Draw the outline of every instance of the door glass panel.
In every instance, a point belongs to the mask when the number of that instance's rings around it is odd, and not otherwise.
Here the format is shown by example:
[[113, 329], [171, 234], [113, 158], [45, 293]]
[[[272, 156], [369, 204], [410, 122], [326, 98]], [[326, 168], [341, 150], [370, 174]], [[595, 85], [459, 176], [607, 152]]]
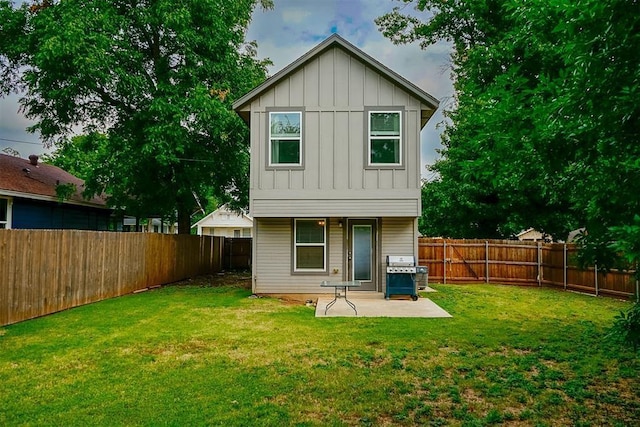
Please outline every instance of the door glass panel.
[[372, 225], [353, 225], [353, 280], [371, 281], [372, 277]]

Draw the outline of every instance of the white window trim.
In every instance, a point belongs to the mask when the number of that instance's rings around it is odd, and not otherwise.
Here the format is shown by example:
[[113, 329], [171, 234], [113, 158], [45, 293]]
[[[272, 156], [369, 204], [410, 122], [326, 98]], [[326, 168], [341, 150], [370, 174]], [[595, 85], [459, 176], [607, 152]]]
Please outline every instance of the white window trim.
[[[293, 240], [293, 272], [298, 273], [302, 272], [307, 273], [323, 273], [327, 271], [327, 254], [328, 244], [327, 240], [328, 220], [325, 218], [302, 218], [298, 219], [294, 219]], [[302, 221], [322, 221], [324, 224], [324, 232], [322, 245], [318, 243], [297, 243], [297, 224], [299, 220]], [[323, 269], [299, 268], [297, 266], [297, 247], [301, 246], [316, 247], [323, 246]]]
[[2, 199], [3, 199], [7, 200], [7, 204], [6, 221], [0, 221], [0, 224], [4, 224], [5, 225], [4, 229], [11, 229], [12, 227], [12, 206], [13, 198], [9, 197], [0, 197]]
[[[404, 119], [402, 110], [396, 110], [390, 109], [386, 110], [367, 110], [367, 133], [366, 137], [367, 145], [367, 167], [389, 167], [394, 168], [403, 166], [403, 157], [404, 153], [403, 146], [404, 146], [403, 139], [403, 121]], [[391, 139], [387, 136], [371, 136], [371, 113], [375, 114], [386, 113], [395, 113], [399, 114], [399, 158], [399, 163], [371, 163], [371, 141], [377, 139]]]
[[[303, 140], [303, 112], [299, 110], [287, 111], [281, 111], [275, 110], [268, 112], [268, 121], [267, 125], [268, 131], [268, 136], [267, 140], [268, 146], [268, 152], [267, 165], [271, 168], [278, 168], [301, 167], [303, 166], [304, 153], [303, 151], [304, 147]], [[298, 114], [300, 117], [300, 137], [278, 137], [279, 140], [290, 140], [292, 141], [299, 140], [299, 158], [297, 163], [272, 163], [272, 145], [271, 122], [272, 114]]]

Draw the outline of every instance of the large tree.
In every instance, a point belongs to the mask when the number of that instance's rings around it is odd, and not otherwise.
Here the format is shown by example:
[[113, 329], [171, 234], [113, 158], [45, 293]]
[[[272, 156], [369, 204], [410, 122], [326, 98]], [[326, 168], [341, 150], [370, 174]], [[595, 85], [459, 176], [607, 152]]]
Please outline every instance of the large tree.
[[87, 136], [81, 145], [94, 163], [87, 181], [88, 190], [94, 193], [109, 192], [111, 205], [140, 216], [153, 214], [168, 217], [177, 213], [180, 233], [189, 233], [189, 217], [200, 199], [213, 192], [221, 201], [230, 198], [241, 204], [247, 200], [248, 136], [246, 128], [230, 107], [232, 101], [265, 79], [267, 61], [256, 60], [256, 45], [245, 41], [246, 28], [257, 3], [270, 8], [271, 0], [194, 0], [178, 2], [167, 0], [44, 0], [40, 3], [15, 7], [9, 1], [0, 1], [0, 92], [25, 91], [21, 103], [26, 116], [35, 120], [32, 131], [39, 132], [46, 143], [61, 146], [72, 143], [70, 137], [80, 131]]
[[439, 174], [439, 179], [424, 186], [425, 207], [422, 232], [461, 237], [507, 237], [524, 228], [533, 227], [563, 239], [572, 228], [586, 227], [585, 248], [602, 263], [611, 262], [605, 251], [612, 239], [621, 240], [620, 227], [633, 223], [634, 214], [640, 213], [640, 173], [639, 114], [640, 68], [637, 52], [640, 48], [640, 2], [628, 0], [530, 1], [501, 0], [405, 0], [424, 13], [423, 18], [406, 15], [399, 9], [378, 19], [378, 24], [385, 35], [397, 43], [420, 42], [424, 48], [443, 38], [453, 43], [452, 70], [456, 92], [454, 108], [447, 113], [450, 119], [443, 136], [442, 158], [431, 168]]

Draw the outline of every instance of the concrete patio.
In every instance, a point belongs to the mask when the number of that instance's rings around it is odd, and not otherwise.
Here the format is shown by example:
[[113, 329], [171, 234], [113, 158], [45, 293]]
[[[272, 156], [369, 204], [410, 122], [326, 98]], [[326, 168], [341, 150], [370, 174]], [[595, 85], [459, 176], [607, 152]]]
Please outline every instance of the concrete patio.
[[[320, 296], [317, 301], [315, 313], [315, 317], [386, 317], [409, 318], [443, 318], [452, 317], [451, 315], [428, 298], [420, 297], [417, 301], [413, 301], [408, 297], [393, 297], [389, 300], [384, 299], [383, 293], [373, 292], [350, 291], [347, 296], [349, 301], [355, 305], [357, 310], [357, 315], [351, 307], [345, 302], [344, 298], [339, 298], [334, 305], [330, 307], [325, 316], [325, 308], [333, 299], [333, 295], [328, 295]], [[421, 291], [422, 292], [429, 292], [429, 290]]]

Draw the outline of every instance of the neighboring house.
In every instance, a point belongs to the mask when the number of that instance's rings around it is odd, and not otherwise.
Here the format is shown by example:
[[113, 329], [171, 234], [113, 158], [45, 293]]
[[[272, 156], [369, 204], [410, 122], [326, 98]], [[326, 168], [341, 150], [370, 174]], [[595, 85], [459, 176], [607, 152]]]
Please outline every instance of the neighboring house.
[[252, 237], [253, 218], [245, 213], [238, 213], [231, 210], [224, 206], [222, 206], [206, 216], [194, 224], [191, 228], [197, 228], [197, 235], [208, 235], [228, 237]]
[[136, 221], [136, 218], [131, 216], [124, 216], [122, 224], [123, 224], [122, 231], [129, 232], [143, 232], [169, 234], [177, 234], [178, 230], [178, 226], [176, 222], [172, 222], [164, 221], [156, 217], [148, 218], [144, 221]]
[[436, 99], [337, 35], [332, 35], [300, 58], [236, 101], [232, 106], [251, 128], [250, 211], [254, 220], [253, 259], [253, 291], [257, 293], [314, 293], [327, 292], [320, 285], [323, 280], [361, 280], [362, 290], [385, 291], [386, 255], [418, 255], [418, 218], [421, 214], [421, 179], [420, 132], [440, 104]]
[[[84, 181], [55, 166], [39, 163], [37, 156], [32, 155], [28, 160], [0, 153], [0, 229], [65, 229], [108, 230], [112, 211], [107, 207], [104, 198], [94, 197], [88, 200], [83, 198]], [[63, 200], [58, 196], [64, 192]]]
[[543, 242], [548, 241], [546, 242], [551, 242], [552, 240], [551, 236], [538, 231], [533, 228], [528, 229], [520, 232], [521, 233], [516, 234], [516, 238], [521, 241], [532, 241], [536, 242], [539, 241]]

